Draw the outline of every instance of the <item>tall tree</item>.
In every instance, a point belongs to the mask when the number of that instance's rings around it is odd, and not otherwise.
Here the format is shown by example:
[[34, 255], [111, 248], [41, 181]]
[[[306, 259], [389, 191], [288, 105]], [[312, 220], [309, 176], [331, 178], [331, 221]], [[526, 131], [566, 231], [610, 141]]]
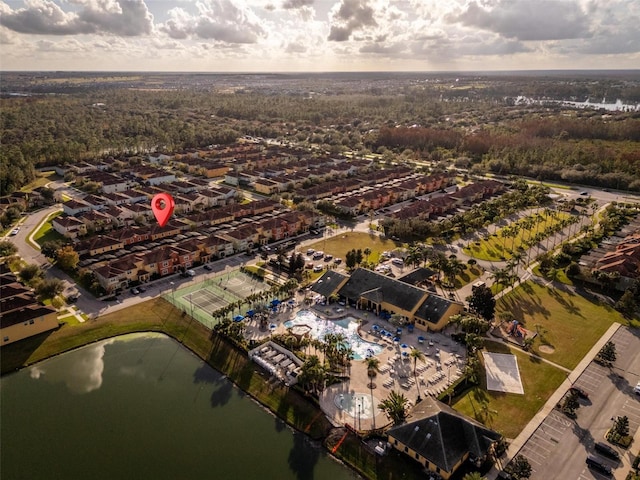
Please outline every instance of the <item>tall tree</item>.
[[417, 361], [424, 359], [424, 353], [419, 350], [415, 348], [412, 348], [409, 356], [413, 361], [413, 370], [414, 378], [418, 392], [417, 400], [419, 401], [421, 400], [420, 391], [420, 385], [417, 380]]
[[408, 400], [402, 393], [398, 393], [392, 390], [389, 394], [387, 398], [382, 401], [378, 404], [378, 409], [384, 412], [387, 417], [396, 425], [401, 424], [406, 418], [408, 412], [406, 412]]
[[492, 292], [486, 285], [478, 285], [472, 287], [472, 295], [468, 299], [470, 309], [488, 321], [494, 318], [495, 308], [496, 302]]

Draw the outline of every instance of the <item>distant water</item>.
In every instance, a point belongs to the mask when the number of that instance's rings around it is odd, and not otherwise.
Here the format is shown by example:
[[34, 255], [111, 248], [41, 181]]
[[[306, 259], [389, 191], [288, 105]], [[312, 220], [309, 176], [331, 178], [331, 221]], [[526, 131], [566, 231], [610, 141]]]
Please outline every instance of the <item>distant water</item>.
[[559, 104], [581, 109], [603, 109], [607, 111], [620, 111], [629, 112], [640, 111], [640, 104], [626, 104], [618, 99], [613, 104], [604, 100], [601, 102], [593, 102], [589, 99], [583, 102], [570, 101], [566, 100], [536, 99], [519, 95], [515, 100], [516, 105], [543, 104]]
[[236, 388], [222, 376], [173, 340], [161, 335], [129, 335], [98, 343], [52, 359], [0, 379], [0, 398], [1, 476], [3, 480], [26, 479], [206, 479], [260, 479], [339, 480], [357, 478], [353, 472], [333, 459], [304, 435], [293, 431]]

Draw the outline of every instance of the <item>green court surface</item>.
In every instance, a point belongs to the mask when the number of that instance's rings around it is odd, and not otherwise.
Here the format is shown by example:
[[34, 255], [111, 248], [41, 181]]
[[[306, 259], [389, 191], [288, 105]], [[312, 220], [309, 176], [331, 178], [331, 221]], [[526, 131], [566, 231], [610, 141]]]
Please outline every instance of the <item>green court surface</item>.
[[177, 289], [166, 294], [162, 297], [209, 328], [213, 327], [218, 321], [212, 317], [212, 313], [226, 306], [243, 300], [252, 294], [258, 293], [269, 290], [269, 285], [240, 271], [236, 270], [228, 273], [224, 273], [189, 286]]

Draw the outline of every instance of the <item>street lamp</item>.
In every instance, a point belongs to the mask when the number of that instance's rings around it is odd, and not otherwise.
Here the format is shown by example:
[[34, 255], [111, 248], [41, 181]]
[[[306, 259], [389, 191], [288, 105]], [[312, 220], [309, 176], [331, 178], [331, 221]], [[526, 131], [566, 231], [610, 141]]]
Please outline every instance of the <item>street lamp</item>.
[[171, 280], [170, 285], [172, 292], [172, 302], [175, 306], [175, 291], [174, 282], [172, 281]]
[[193, 306], [192, 297], [192, 293], [191, 293], [187, 296], [189, 297], [191, 313], [191, 318], [193, 318]]

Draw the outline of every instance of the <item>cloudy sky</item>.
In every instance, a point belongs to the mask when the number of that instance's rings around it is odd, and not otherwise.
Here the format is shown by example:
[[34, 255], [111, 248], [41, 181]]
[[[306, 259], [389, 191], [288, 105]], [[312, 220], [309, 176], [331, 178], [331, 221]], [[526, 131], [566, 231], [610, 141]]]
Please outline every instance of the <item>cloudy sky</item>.
[[6, 70], [287, 71], [391, 71], [640, 68], [640, 0], [0, 0], [0, 68]]

